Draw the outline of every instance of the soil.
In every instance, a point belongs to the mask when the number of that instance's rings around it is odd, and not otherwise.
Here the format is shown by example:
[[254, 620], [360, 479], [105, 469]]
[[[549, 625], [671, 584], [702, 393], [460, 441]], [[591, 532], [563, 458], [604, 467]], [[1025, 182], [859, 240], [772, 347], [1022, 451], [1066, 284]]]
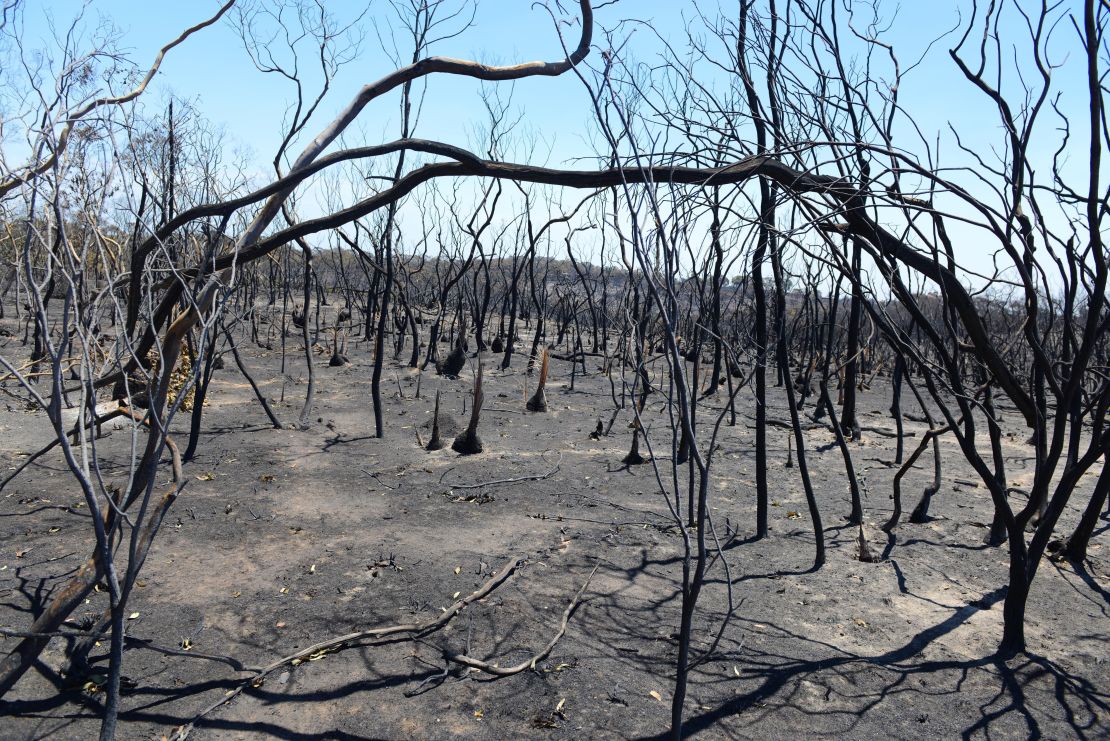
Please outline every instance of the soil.
[[[651, 465], [623, 466], [632, 437], [627, 411], [600, 440], [589, 436], [613, 408], [609, 382], [593, 357], [570, 390], [570, 365], [552, 358], [545, 414], [524, 411], [536, 382], [519, 355], [508, 372], [487, 356], [480, 455], [426, 450], [435, 391], [442, 391], [441, 434], [468, 418], [474, 358], [456, 381], [425, 373], [416, 399], [417, 371], [389, 362], [383, 383], [385, 439], [373, 438], [369, 343], [350, 343], [351, 366], [331, 367], [318, 355], [316, 400], [310, 428], [274, 430], [230, 361], [213, 378], [198, 457], [184, 469], [190, 483], [167, 517], [130, 605], [129, 634], [175, 655], [132, 641], [123, 672], [135, 685], [124, 695], [119, 738], [157, 740], [251, 677], [204, 653], [259, 666], [334, 635], [433, 617], [514, 558], [526, 559], [510, 579], [441, 630], [414, 641], [356, 645], [276, 672], [197, 723], [193, 739], [600, 738], [664, 737], [668, 727], [679, 616], [682, 543]], [[829, 431], [808, 430], [806, 454], [825, 521], [829, 563], [812, 572], [813, 539], [797, 467], [786, 468], [788, 429], [770, 427], [771, 537], [754, 542], [754, 453], [751, 394], [737, 396], [737, 426], [722, 425], [713, 466], [711, 502], [717, 537], [738, 533], [712, 570], [695, 617], [695, 655], [710, 647], [732, 598], [735, 610], [717, 645], [691, 676], [686, 731], [701, 738], [841, 737], [846, 738], [1107, 738], [1110, 734], [1108, 523], [1102, 518], [1086, 564], [1042, 563], [1027, 610], [1029, 653], [1004, 662], [991, 657], [1000, 638], [1007, 551], [982, 544], [993, 508], [951, 440], [944, 439], [944, 482], [925, 525], [901, 524], [890, 539], [876, 527], [890, 515], [894, 440], [869, 432], [851, 448], [866, 487], [865, 511], [875, 564], [860, 562], [839, 449]], [[0, 492], [0, 625], [20, 631], [92, 548], [92, 535], [80, 496], [60, 455], [47, 454]], [[0, 738], [92, 739], [98, 730], [102, 694], [63, 679], [65, 639], [57, 638], [0, 706]], [[303, 403], [306, 374], [293, 337], [285, 380], [278, 355], [242, 342], [244, 359], [284, 422], [294, 422]], [[6, 471], [53, 438], [45, 417], [9, 395], [0, 405], [0, 458]], [[529, 671], [499, 679], [444, 663], [444, 652], [464, 653], [505, 666], [525, 660], [550, 641], [569, 602], [596, 565], [597, 571], [552, 653]], [[131, 426], [123, 422], [96, 443], [106, 480], [127, 483]], [[1011, 484], [1020, 487], [1033, 464], [1015, 412], [1003, 410]], [[648, 436], [664, 482], [671, 476], [670, 436], [657, 393], [645, 412]], [[862, 424], [889, 428], [889, 384], [879, 377], [860, 399]], [[903, 482], [905, 518], [933, 475], [928, 454]], [[108, 600], [98, 592], [72, 620], [99, 615]], [[1086, 500], [1078, 495], [1060, 525], [1068, 533]], [[783, 399], [775, 389], [768, 416], [787, 420]], [[183, 448], [189, 418], [182, 412], [172, 426]], [[546, 477], [466, 488], [483, 482], [541, 475]], [[698, 419], [707, 432], [712, 411], [703, 406]], [[106, 667], [106, 643], [93, 656]], [[157, 490], [171, 478], [167, 460]], [[906, 422], [920, 437], [924, 424]]]

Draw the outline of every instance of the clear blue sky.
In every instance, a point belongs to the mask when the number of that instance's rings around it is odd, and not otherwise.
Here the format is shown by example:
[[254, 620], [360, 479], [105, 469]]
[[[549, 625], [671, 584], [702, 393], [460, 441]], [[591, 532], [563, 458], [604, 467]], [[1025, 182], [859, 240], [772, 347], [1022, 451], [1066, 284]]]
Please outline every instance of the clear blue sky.
[[[282, 129], [282, 115], [292, 96], [287, 81], [255, 71], [227, 19], [173, 49], [143, 100], [148, 112], [163, 110], [169, 94], [192, 100], [211, 122], [225, 127], [232, 140], [254, 151], [256, 173], [265, 177]], [[980, 152], [1001, 139], [997, 116], [988, 103], [962, 77], [946, 52], [957, 36], [941, 38], [925, 61], [904, 80], [900, 98], [930, 139], [941, 131], [946, 156], [957, 154], [945, 127], [951, 121]], [[551, 145], [516, 153], [516, 159], [556, 165], [595, 153], [586, 140], [594, 126], [589, 100], [573, 74], [557, 78], [530, 78], [514, 84], [513, 103], [521, 109], [524, 125]], [[433, 48], [435, 54], [504, 63], [561, 57], [549, 16], [529, 0], [486, 0], [480, 2], [472, 29]], [[91, 0], [85, 13], [89, 29], [101, 18], [118, 27], [120, 43], [141, 69], [149, 65], [158, 47], [218, 8], [216, 0], [189, 1]], [[431, 78], [418, 136], [469, 146], [469, 133], [485, 119], [478, 93], [482, 84], [468, 79], [442, 76]], [[883, 38], [894, 44], [904, 70], [919, 59], [928, 43], [954, 27], [968, 8], [967, 0], [938, 0], [934, 2], [880, 3], [893, 25]], [[622, 0], [596, 12], [600, 27], [613, 26], [619, 18], [634, 17], [648, 22], [657, 33], [682, 48], [687, 33], [683, 18], [693, 15], [694, 0]], [[310, 137], [365, 84], [394, 68], [369, 23], [361, 57], [340, 72], [326, 101], [307, 131]], [[77, 0], [27, 0], [23, 43], [36, 48], [50, 32], [47, 19], [53, 17], [62, 29], [82, 6]], [[379, 142], [397, 137], [398, 125], [395, 95], [373, 103], [361, 116], [359, 132], [348, 139], [350, 145]], [[1081, 58], [1073, 43], [1069, 67], [1056, 74], [1065, 92], [1075, 92], [1082, 84]], [[640, 61], [651, 61], [657, 48], [646, 28], [637, 29], [627, 50]], [[367, 17], [385, 31], [396, 19], [387, 2], [374, 2]], [[347, 0], [327, 0], [327, 9], [342, 18], [357, 12], [363, 4]], [[705, 14], [714, 15], [718, 0], [700, 0]], [[721, 7], [735, 13], [735, 1], [722, 0]], [[575, 0], [561, 0], [569, 12], [577, 7]], [[577, 29], [564, 30], [572, 42]], [[1076, 101], [1065, 96], [1065, 108]], [[604, 43], [599, 32], [594, 43]]]
[[[147, 106], [161, 107], [169, 93], [193, 100], [212, 122], [225, 125], [231, 135], [257, 152], [264, 167], [278, 140], [283, 110], [290, 100], [290, 87], [273, 76], [261, 75], [252, 67], [235, 32], [226, 21], [202, 32], [171, 52], [146, 96]], [[559, 49], [547, 14], [527, 0], [486, 0], [479, 4], [474, 27], [460, 37], [440, 43], [433, 51], [438, 54], [503, 62], [558, 58]], [[120, 29], [120, 43], [141, 68], [149, 64], [159, 46], [219, 7], [213, 0], [182, 2], [127, 0], [92, 0], [86, 13], [89, 28], [102, 16]], [[569, 74], [560, 79], [534, 78], [516, 83], [513, 101], [524, 110], [526, 124], [556, 144], [556, 159], [592, 154], [581, 138], [592, 123], [588, 102], [578, 82]], [[957, 78], [942, 41], [927, 64], [915, 71], [903, 91], [908, 106], [920, 113], [929, 129], [938, 127], [949, 117], [960, 119], [986, 112], [978, 98]], [[428, 101], [419, 131], [424, 136], [465, 144], [468, 125], [483, 122], [476, 81], [442, 77], [431, 80]], [[904, 66], [917, 59], [927, 42], [955, 24], [962, 0], [943, 0], [932, 3], [907, 3], [896, 6], [897, 18], [888, 38], [895, 43]], [[598, 24], [607, 25], [622, 17], [633, 16], [648, 21], [657, 32], [681, 46], [686, 31], [681, 18], [692, 14], [692, 3], [684, 0], [625, 0], [597, 11]], [[394, 67], [371, 32], [365, 39], [362, 58], [342, 70], [321, 113], [334, 113], [363, 84], [379, 77]], [[46, 18], [51, 15], [61, 27], [81, 8], [77, 0], [35, 0], [27, 4], [25, 42], [32, 47], [49, 33]], [[392, 136], [396, 129], [395, 99], [381, 101], [366, 112], [363, 121], [368, 137], [376, 133]], [[649, 60], [656, 47], [645, 28], [635, 32], [631, 50], [641, 60]], [[327, 8], [341, 17], [356, 12], [360, 2], [329, 0]], [[371, 15], [384, 27], [393, 17], [386, 3], [372, 3]], [[563, 0], [568, 10], [577, 4]], [[328, 118], [317, 116], [318, 127]], [[707, 10], [713, 2], [700, 3]]]

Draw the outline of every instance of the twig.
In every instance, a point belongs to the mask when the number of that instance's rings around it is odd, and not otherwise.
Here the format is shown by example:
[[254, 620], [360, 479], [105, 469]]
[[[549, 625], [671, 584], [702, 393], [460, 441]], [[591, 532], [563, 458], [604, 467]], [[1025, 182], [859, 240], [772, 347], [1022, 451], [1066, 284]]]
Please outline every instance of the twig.
[[447, 678], [449, 671], [449, 664], [444, 666], [442, 672], [431, 675], [423, 680], [414, 688], [403, 693], [405, 697], [413, 697], [421, 693], [422, 689], [429, 684], [433, 682], [437, 682], [441, 683]]
[[362, 468], [358, 469], [363, 473], [376, 481], [381, 485], [391, 490], [395, 490], [396, 487], [388, 485], [380, 479], [378, 474], [374, 473]]
[[85, 637], [91, 634], [87, 631], [65, 631], [61, 630], [53, 631], [36, 632], [32, 631], [24, 631], [6, 628], [0, 628], [0, 635], [4, 636], [13, 637]]
[[450, 661], [496, 676], [507, 676], [520, 673], [529, 669], [535, 669], [537, 663], [547, 657], [557, 643], [565, 633], [570, 617], [578, 605], [583, 594], [589, 585], [600, 564], [597, 564], [573, 598], [564, 611], [559, 627], [556, 633], [544, 648], [530, 659], [514, 666], [504, 667], [464, 655], [445, 653], [444, 658]]
[[261, 669], [251, 678], [204, 709], [187, 724], [176, 729], [172, 737], [173, 741], [184, 741], [198, 722], [210, 713], [234, 699], [249, 687], [260, 687], [268, 674], [297, 660], [303, 661], [316, 654], [335, 651], [353, 642], [370, 639], [375, 640], [406, 633], [416, 636], [424, 635], [440, 628], [446, 624], [466, 606], [486, 596], [511, 576], [513, 572], [523, 564], [524, 558], [514, 558], [476, 591], [454, 603], [433, 620], [371, 629], [351, 633], [321, 642], [279, 659]]
[[[489, 486], [508, 483], [517, 483], [527, 481], [546, 479], [558, 472], [560, 468], [562, 459], [562, 452], [559, 452], [557, 462], [552, 469], [543, 474], [523, 476], [496, 480], [472, 484], [449, 483], [448, 486], [453, 489], [474, 489]], [[441, 476], [440, 483], [444, 480], [450, 469]]]
[[[883, 437], [894, 438], [900, 437], [897, 431], [886, 428], [877, 427], [873, 426], [861, 425], [860, 430], [878, 435]], [[916, 432], [904, 430], [901, 434], [902, 437], [916, 437]]]

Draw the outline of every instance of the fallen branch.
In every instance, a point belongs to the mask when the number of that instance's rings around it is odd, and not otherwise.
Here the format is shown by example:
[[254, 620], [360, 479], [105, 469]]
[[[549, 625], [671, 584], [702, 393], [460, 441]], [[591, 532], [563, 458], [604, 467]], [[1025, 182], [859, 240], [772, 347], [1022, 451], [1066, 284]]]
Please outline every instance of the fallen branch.
[[198, 722], [210, 713], [233, 700], [249, 687], [261, 687], [267, 675], [284, 666], [309, 660], [313, 656], [336, 651], [356, 641], [375, 640], [406, 633], [419, 637], [443, 627], [466, 606], [485, 597], [509, 578], [524, 562], [524, 558], [514, 558], [477, 590], [453, 604], [434, 619], [421, 622], [368, 629], [347, 634], [321, 642], [279, 659], [262, 668], [252, 677], [200, 712], [187, 724], [176, 729], [171, 738], [175, 741], [184, 741]]
[[[860, 430], [886, 437], [897, 438], [899, 435], [896, 431], [880, 427], [861, 425]], [[811, 422], [800, 425], [803, 431], [811, 431], [823, 429], [831, 432], [834, 431], [831, 425], [811, 419]], [[793, 424], [787, 421], [774, 419], [767, 419], [765, 422], [767, 426], [777, 427], [790, 430], [793, 430]], [[912, 431], [906, 431], [902, 433], [902, 437], [915, 437], [916, 433]], [[751, 424], [746, 426], [750, 429], [755, 429], [755, 425]]]
[[[890, 438], [895, 438], [899, 437], [899, 433], [897, 431], [886, 428], [863, 425], [861, 425], [860, 430]], [[903, 431], [901, 434], [902, 437], [916, 437], [916, 432], [912, 431]]]
[[61, 630], [42, 632], [28, 631], [5, 628], [0, 628], [0, 636], [11, 637], [29, 638], [38, 637], [85, 637], [89, 635], [89, 631], [71, 630]]
[[[558, 462], [546, 473], [509, 478], [471, 484], [450, 483], [446, 485], [453, 489], [474, 489], [489, 486], [508, 483], [516, 483], [529, 481], [546, 479], [558, 472], [560, 468], [562, 459], [562, 452], [558, 452]], [[443, 480], [450, 471], [450, 469], [441, 476], [440, 483], [443, 483]]]
[[[769, 418], [764, 421], [767, 426], [776, 427], [793, 431], [794, 427], [791, 422]], [[820, 423], [801, 424], [802, 431], [811, 431], [819, 429], [828, 429], [827, 425]], [[750, 429], [757, 429], [753, 423], [746, 426]]]
[[[893, 438], [897, 438], [901, 435], [896, 431], [888, 428], [864, 425], [860, 425], [859, 430], [872, 433], [884, 437]], [[830, 431], [834, 431], [832, 426], [828, 424], [820, 422], [811, 416], [810, 418], [813, 422], [820, 427], [824, 427]], [[902, 431], [901, 437], [915, 437], [916, 433], [912, 431]]]
[[537, 663], [547, 657], [564, 634], [568, 625], [570, 618], [598, 568], [597, 564], [575, 595], [564, 611], [559, 627], [556, 633], [544, 648], [530, 659], [514, 666], [504, 667], [464, 655], [444, 653], [447, 660], [456, 663], [496, 676], [507, 676], [517, 674], [530, 669], [535, 669]]

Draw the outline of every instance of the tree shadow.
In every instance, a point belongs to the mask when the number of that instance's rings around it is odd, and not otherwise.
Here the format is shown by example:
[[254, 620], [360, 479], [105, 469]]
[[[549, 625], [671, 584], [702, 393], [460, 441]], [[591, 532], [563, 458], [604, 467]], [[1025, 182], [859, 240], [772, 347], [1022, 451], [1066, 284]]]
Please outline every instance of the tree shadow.
[[[1069, 562], [1075, 575], [1099, 598], [1107, 605], [1100, 605], [1105, 616], [1106, 613], [1106, 606], [1110, 606], [1110, 592], [1100, 584], [1088, 568], [1086, 562]], [[1061, 564], [1056, 563], [1057, 572], [1065, 576], [1069, 573], [1068, 570], [1061, 568]], [[1071, 579], [1064, 579], [1067, 583], [1071, 584]]]
[[[1027, 738], [1043, 735], [1038, 716], [1053, 715], [1065, 722], [1079, 738], [1097, 737], [1105, 731], [1105, 719], [1110, 711], [1110, 689], [1075, 676], [1050, 659], [1028, 652], [1009, 658], [989, 656], [978, 659], [923, 659], [923, 650], [964, 623], [981, 609], [988, 609], [1006, 597], [1004, 587], [971, 604], [955, 609], [948, 618], [917, 633], [905, 644], [874, 656], [849, 652], [830, 643], [771, 626], [785, 640], [796, 655], [746, 648], [743, 656], [728, 657], [742, 664], [746, 681], [756, 686], [710, 709], [700, 704], [701, 712], [686, 718], [683, 735], [692, 736], [705, 731], [728, 733], [728, 721], [741, 714], [746, 727], [768, 720], [778, 713], [803, 713], [808, 726], [823, 733], [850, 734], [869, 712], [880, 707], [898, 707], [897, 719], [911, 729], [915, 722], [925, 724], [927, 716], [910, 717], [909, 705], [899, 696], [920, 693], [950, 695], [958, 701], [975, 671], [975, 683], [996, 683], [991, 696], [979, 705], [978, 717], [959, 733], [964, 738], [1014, 735], [1014, 722], [1020, 723]], [[1028, 686], [1045, 681], [1051, 682], [1057, 708], [1041, 708], [1026, 695]], [[830, 707], [826, 710], [808, 708], [815, 700], [805, 694], [804, 686], [825, 690], [821, 701]], [[663, 739], [670, 737], [666, 732], [640, 738]], [[928, 735], [924, 724], [916, 735]], [[822, 723], [809, 716], [827, 716]], [[888, 729], [892, 736], [900, 735], [893, 727]]]
[[[705, 663], [691, 679], [691, 698], [714, 689], [714, 699], [688, 703], [697, 710], [687, 721], [686, 734], [738, 735], [737, 721], [751, 729], [768, 720], [766, 734], [779, 735], [783, 719], [802, 712], [811, 732], [849, 734], [866, 720], [870, 732], [892, 712], [904, 717], [905, 725], [889, 729], [892, 736], [934, 735], [938, 732], [912, 714], [909, 703], [937, 695], [922, 708], [934, 713], [959, 699], [969, 683], [980, 705], [965, 727], [946, 726], [946, 735], [985, 737], [1013, 735], [1016, 723], [1028, 737], [1044, 733], [1045, 697], [1056, 698], [1047, 712], [1055, 722], [1064, 722], [1080, 737], [1097, 737], [1110, 709], [1110, 690], [1072, 675], [1049, 659], [1027, 653], [1005, 661], [999, 658], [932, 660], [923, 655], [924, 650], [1006, 596], [1000, 588], [967, 605], [950, 607], [952, 614], [883, 654], [867, 655], [761, 620], [780, 640], [774, 647], [747, 646], [733, 626], [716, 657]], [[676, 643], [670, 631], [681, 595], [672, 576], [681, 559], [644, 546], [620, 564], [605, 560], [571, 625], [578, 638], [568, 635], [556, 650], [570, 654], [566, 661], [606, 661], [617, 666], [614, 676], [648, 677], [651, 682], [672, 681]], [[377, 642], [345, 649], [366, 651], [363, 670], [322, 688], [296, 686], [297, 669], [288, 688], [280, 687], [273, 676], [262, 687], [246, 689], [240, 699], [268, 705], [288, 704], [294, 714], [301, 705], [347, 703], [366, 698], [361, 694], [402, 687], [416, 689], [443, 671], [429, 662], [412, 668], [371, 660], [369, 652], [385, 645]], [[170, 727], [189, 722], [202, 701], [241, 684], [243, 677], [203, 679], [178, 687], [140, 687], [130, 693], [121, 721]], [[548, 635], [550, 613], [540, 614], [526, 597], [508, 606], [475, 604], [476, 642], [483, 656], [506, 657]], [[366, 738], [335, 729], [321, 735], [301, 733], [282, 717], [248, 723], [217, 710], [197, 727], [211, 734], [257, 733], [280, 739]], [[99, 704], [57, 684], [59, 695], [39, 701], [0, 705], [0, 714], [24, 717], [71, 717], [75, 711], [89, 724]], [[541, 669], [500, 681], [497, 702], [527, 708], [546, 679]], [[601, 702], [627, 707], [645, 692], [630, 678], [624, 688], [614, 683]], [[741, 574], [732, 583], [805, 575], [813, 570], [799, 567]], [[587, 571], [594, 562], [584, 556], [560, 564], [567, 572]], [[707, 601], [699, 609], [708, 621], [717, 621], [726, 613]], [[726, 672], [713, 670], [721, 660], [744, 668], [742, 680]], [[891, 560], [900, 593], [912, 595], [897, 563]], [[632, 732], [616, 727], [603, 728], [600, 718], [594, 730], [626, 737]], [[494, 597], [516, 598], [518, 583], [514, 581]], [[824, 695], [829, 708], [812, 708], [814, 688]], [[529, 578], [518, 585], [538, 589], [543, 581]], [[435, 635], [426, 647], [448, 642], [447, 635]], [[562, 605], [567, 596], [560, 593], [552, 604]], [[454, 631], [456, 644], [466, 631]], [[495, 613], [504, 624], [493, 627]], [[434, 685], [421, 694], [438, 692]]]

